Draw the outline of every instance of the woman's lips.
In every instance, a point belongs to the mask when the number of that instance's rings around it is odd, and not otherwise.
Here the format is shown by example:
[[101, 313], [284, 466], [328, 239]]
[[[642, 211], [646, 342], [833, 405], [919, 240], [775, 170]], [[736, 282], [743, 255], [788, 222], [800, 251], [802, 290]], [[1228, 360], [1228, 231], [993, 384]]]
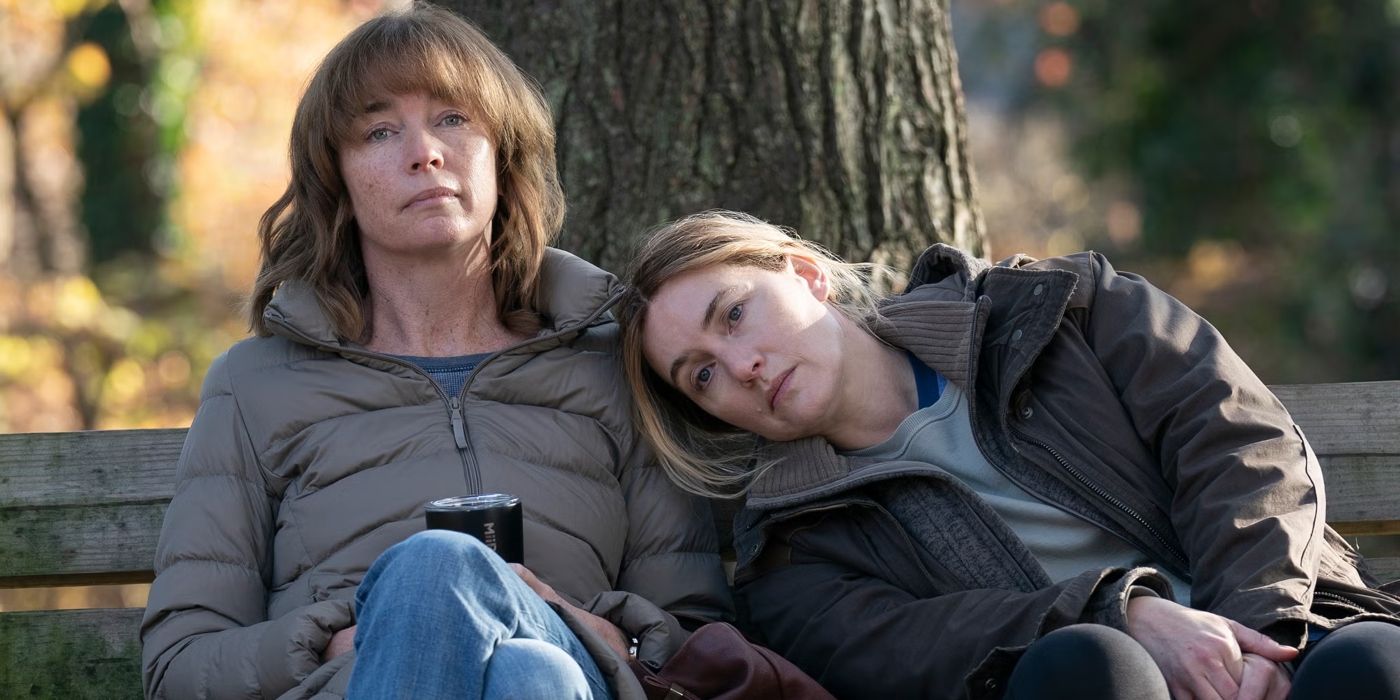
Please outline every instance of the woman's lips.
[[778, 403], [783, 396], [787, 382], [795, 368], [791, 368], [778, 377], [770, 393], [769, 400], [769, 405], [770, 411], [775, 411]]
[[438, 187], [425, 190], [417, 194], [413, 198], [404, 208], [411, 207], [417, 204], [449, 198], [454, 198], [458, 195], [451, 189], [444, 187]]

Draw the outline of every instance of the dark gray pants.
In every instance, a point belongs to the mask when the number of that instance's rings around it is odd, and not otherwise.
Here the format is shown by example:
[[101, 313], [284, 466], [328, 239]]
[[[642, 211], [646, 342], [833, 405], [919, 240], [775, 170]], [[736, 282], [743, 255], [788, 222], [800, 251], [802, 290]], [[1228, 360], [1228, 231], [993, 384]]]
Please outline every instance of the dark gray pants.
[[[1103, 625], [1081, 624], [1057, 630], [1032, 644], [1012, 672], [1006, 696], [1010, 700], [1129, 700], [1168, 700], [1166, 683], [1146, 650], [1128, 635]], [[1400, 698], [1400, 627], [1382, 622], [1365, 622], [1348, 625], [1309, 645], [1297, 666], [1290, 698], [1297, 700], [1317, 700], [1341, 698]]]

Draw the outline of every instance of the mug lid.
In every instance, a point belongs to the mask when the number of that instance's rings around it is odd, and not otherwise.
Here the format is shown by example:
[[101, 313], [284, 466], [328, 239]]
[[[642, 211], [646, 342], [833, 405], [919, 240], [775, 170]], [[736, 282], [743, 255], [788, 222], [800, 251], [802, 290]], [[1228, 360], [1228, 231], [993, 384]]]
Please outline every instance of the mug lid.
[[519, 497], [507, 494], [494, 493], [466, 496], [452, 497], [434, 500], [425, 505], [425, 510], [479, 510], [496, 507], [507, 507], [516, 505], [520, 503]]

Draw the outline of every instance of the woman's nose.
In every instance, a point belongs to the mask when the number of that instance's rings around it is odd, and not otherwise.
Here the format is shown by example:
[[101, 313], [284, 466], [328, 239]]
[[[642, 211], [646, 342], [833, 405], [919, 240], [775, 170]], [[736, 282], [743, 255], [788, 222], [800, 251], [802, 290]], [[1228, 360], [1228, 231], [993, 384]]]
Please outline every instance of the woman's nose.
[[414, 172], [431, 169], [440, 170], [443, 166], [444, 150], [440, 141], [425, 129], [414, 133], [410, 140], [408, 157], [409, 169]]
[[765, 362], [761, 354], [748, 349], [736, 348], [725, 357], [725, 362], [730, 372], [738, 381], [746, 383], [752, 381], [760, 376]]

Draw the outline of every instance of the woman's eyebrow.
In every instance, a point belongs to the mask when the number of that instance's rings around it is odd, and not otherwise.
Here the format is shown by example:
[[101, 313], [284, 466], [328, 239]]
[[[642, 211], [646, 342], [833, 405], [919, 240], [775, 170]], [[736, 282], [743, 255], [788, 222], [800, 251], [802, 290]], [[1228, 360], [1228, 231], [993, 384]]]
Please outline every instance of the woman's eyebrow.
[[701, 331], [709, 327], [713, 320], [715, 313], [722, 304], [720, 303], [737, 292], [739, 288], [737, 285], [730, 285], [718, 290], [710, 302], [704, 315], [701, 326]]
[[[722, 288], [715, 293], [706, 309], [700, 328], [702, 332], [711, 325], [717, 311], [725, 300], [737, 293], [739, 289], [739, 285], [731, 285]], [[669, 377], [673, 386], [678, 386], [677, 375], [679, 369], [687, 363], [692, 353], [686, 352], [672, 362], [669, 371]]]
[[670, 366], [669, 376], [672, 386], [679, 386], [677, 379], [677, 375], [680, 368], [688, 362], [691, 353], [687, 352], [676, 358]]

